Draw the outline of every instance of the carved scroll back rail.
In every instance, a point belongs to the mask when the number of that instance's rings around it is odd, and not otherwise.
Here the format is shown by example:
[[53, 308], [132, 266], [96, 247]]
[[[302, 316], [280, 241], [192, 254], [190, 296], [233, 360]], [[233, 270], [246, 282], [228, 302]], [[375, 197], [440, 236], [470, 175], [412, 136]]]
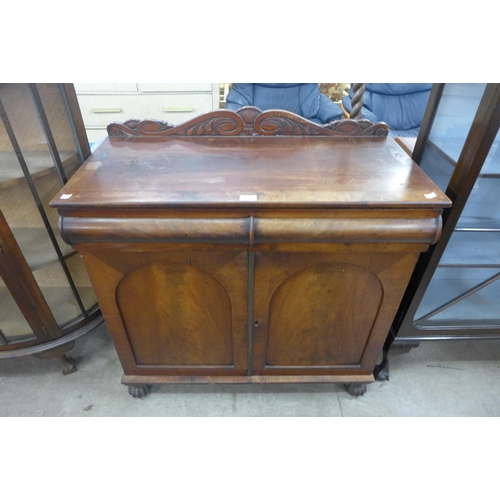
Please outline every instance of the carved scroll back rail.
[[298, 115], [282, 110], [271, 110], [262, 112], [259, 108], [248, 106], [235, 111], [229, 110], [217, 110], [206, 113], [177, 126], [159, 120], [129, 120], [123, 123], [111, 123], [107, 128], [109, 137], [126, 136], [148, 136], [152, 137], [171, 136], [278, 136], [282, 135], [293, 136], [373, 136], [384, 137], [388, 135], [389, 127], [383, 123], [373, 123], [367, 120], [356, 120], [350, 119], [335, 121], [325, 125], [319, 125]]

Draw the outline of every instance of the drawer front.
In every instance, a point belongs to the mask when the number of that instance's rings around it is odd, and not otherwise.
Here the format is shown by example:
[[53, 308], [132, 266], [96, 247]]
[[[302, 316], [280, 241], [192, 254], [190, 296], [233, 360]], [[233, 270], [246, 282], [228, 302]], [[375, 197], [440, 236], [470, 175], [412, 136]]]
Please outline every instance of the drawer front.
[[74, 85], [77, 93], [80, 92], [137, 92], [137, 83], [75, 83]]
[[139, 91], [144, 92], [199, 92], [197, 91], [206, 92], [212, 92], [212, 83], [139, 83], [138, 86]]
[[117, 121], [123, 122], [129, 119], [146, 119], [151, 118], [166, 121], [174, 125], [182, 123], [189, 119], [209, 111], [213, 109], [212, 96], [208, 94], [200, 94], [180, 95], [109, 95], [105, 96], [81, 95], [78, 98], [82, 114], [86, 127], [105, 127], [110, 123]]

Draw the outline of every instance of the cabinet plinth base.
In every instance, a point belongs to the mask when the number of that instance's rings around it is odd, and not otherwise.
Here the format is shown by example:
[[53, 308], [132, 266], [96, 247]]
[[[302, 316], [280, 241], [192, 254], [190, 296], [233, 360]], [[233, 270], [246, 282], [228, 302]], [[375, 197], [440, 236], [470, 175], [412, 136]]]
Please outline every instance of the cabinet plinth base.
[[350, 394], [354, 396], [361, 396], [367, 391], [367, 383], [371, 383], [375, 380], [372, 375], [342, 376], [251, 376], [247, 377], [241, 376], [224, 377], [160, 376], [134, 376], [124, 375], [122, 378], [122, 384], [126, 385], [131, 396], [138, 399], [145, 397], [152, 391], [152, 385], [183, 384], [268, 384], [294, 383], [298, 384], [309, 383], [325, 383], [342, 384], [343, 388]]
[[259, 375], [249, 376], [171, 376], [123, 375], [122, 380], [122, 384], [132, 386], [163, 384], [268, 384], [296, 383], [298, 384], [309, 383], [371, 383], [375, 380], [372, 374], [367, 375], [335, 375], [313, 376], [263, 376]]

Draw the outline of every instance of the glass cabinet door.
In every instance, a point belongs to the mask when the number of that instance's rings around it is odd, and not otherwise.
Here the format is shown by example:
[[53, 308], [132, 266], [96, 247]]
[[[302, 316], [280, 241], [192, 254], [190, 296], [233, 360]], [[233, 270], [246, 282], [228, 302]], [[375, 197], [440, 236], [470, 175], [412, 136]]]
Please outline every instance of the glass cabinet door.
[[500, 138], [498, 134], [466, 203], [415, 316], [414, 323], [418, 328], [428, 328], [451, 327], [460, 328], [483, 327], [500, 327]]
[[[82, 147], [82, 139], [77, 133], [74, 120], [76, 110], [68, 104], [69, 94], [63, 84], [47, 84], [5, 83], [0, 85], [0, 208], [3, 224], [9, 227], [2, 233], [12, 235], [26, 263], [32, 278], [41, 292], [41, 300], [49, 310], [49, 321], [57, 324], [52, 330], [57, 337], [87, 325], [99, 315], [96, 298], [79, 254], [62, 241], [59, 232], [57, 211], [49, 207], [49, 202], [85, 160]], [[35, 309], [40, 316], [40, 322], [47, 323], [47, 317], [32, 297], [23, 302], [19, 297], [15, 299], [10, 295], [5, 276], [0, 282], [1, 311], [0, 316], [0, 344], [10, 348], [15, 343], [34, 340], [35, 335], [25, 318], [27, 310]], [[16, 268], [16, 259], [10, 259], [11, 267]]]
[[437, 244], [421, 257], [394, 325], [394, 330], [398, 339], [423, 340], [427, 338], [477, 338], [500, 334], [500, 136], [498, 132], [500, 119], [500, 86], [496, 84], [446, 84], [434, 86], [435, 100], [426, 113], [429, 120], [426, 130], [421, 130], [421, 147], [414, 157], [424, 171], [453, 201], [453, 206], [443, 214], [443, 233]]

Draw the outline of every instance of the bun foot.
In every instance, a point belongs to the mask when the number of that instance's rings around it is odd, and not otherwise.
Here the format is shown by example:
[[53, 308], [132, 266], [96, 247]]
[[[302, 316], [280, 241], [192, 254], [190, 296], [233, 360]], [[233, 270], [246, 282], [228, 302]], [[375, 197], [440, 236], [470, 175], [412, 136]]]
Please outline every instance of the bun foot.
[[350, 383], [348, 384], [344, 384], [344, 389], [345, 387], [346, 392], [353, 396], [361, 396], [366, 393], [367, 388], [367, 384], [365, 383]]
[[140, 386], [136, 385], [132, 385], [128, 387], [129, 394], [134, 398], [142, 398], [146, 396], [151, 392], [152, 386], [153, 385], [142, 385]]

